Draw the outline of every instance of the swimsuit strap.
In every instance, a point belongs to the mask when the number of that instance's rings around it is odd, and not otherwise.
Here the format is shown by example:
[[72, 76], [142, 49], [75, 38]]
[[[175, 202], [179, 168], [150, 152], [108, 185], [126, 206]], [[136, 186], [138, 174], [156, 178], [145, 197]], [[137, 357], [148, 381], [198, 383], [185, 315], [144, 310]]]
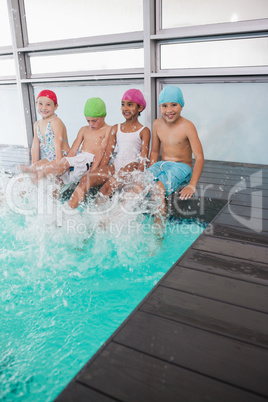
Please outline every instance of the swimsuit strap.
[[143, 124], [141, 128], [133, 132], [128, 132], [126, 133], [121, 130], [121, 125], [124, 123], [120, 123], [119, 125], [118, 123], [118, 128], [117, 132], [119, 132], [125, 134], [140, 133], [144, 127]]
[[54, 134], [51, 128], [50, 122], [52, 117], [53, 117], [53, 115], [57, 116], [55, 115], [57, 114], [53, 114], [49, 120], [47, 125], [45, 133], [45, 137], [43, 137], [43, 136], [40, 129], [40, 123], [41, 119], [38, 123], [38, 127], [37, 125], [41, 138], [43, 139], [43, 142], [45, 142], [46, 134], [47, 134], [47, 130], [49, 130]]

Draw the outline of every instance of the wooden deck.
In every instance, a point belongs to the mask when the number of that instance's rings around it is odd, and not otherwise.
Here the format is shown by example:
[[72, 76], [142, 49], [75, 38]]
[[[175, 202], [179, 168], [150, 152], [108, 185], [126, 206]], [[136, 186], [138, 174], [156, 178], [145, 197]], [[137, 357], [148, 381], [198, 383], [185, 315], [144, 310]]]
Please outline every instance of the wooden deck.
[[[268, 199], [268, 166], [244, 166], [236, 164], [207, 161], [198, 187], [199, 197], [181, 205], [179, 215], [194, 210], [192, 216], [198, 216], [204, 219], [211, 218], [225, 205], [206, 230], [177, 262], [112, 336], [75, 377], [57, 398], [55, 402], [90, 401], [131, 401], [135, 402], [170, 401], [254, 402], [268, 400]], [[200, 195], [204, 195], [205, 211], [201, 211]]]
[[67, 386], [55, 401], [60, 402], [116, 401], [161, 402], [171, 401], [254, 402], [268, 400], [268, 212], [268, 166], [250, 166], [212, 161], [206, 161], [198, 187], [197, 196], [191, 200], [178, 203], [175, 195], [170, 199], [169, 206], [174, 214], [186, 217], [198, 217], [206, 221], [213, 219], [207, 228], [124, 322]]

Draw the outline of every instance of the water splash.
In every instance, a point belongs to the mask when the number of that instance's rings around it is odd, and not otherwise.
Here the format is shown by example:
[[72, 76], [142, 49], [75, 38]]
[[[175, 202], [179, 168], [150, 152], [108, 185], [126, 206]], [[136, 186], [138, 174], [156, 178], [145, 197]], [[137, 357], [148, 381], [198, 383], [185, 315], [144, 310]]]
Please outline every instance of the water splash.
[[[1, 319], [3, 336], [1, 343], [3, 353], [0, 363], [0, 393], [2, 400], [52, 401], [61, 390], [129, 314], [204, 229], [202, 225], [174, 219], [168, 221], [164, 238], [161, 245], [153, 230], [153, 214], [158, 202], [148, 197], [129, 197], [130, 185], [97, 208], [94, 197], [89, 196], [85, 204], [75, 211], [68, 211], [65, 200], [55, 198], [55, 184], [47, 179], [37, 186], [27, 177], [0, 172], [0, 191], [2, 198], [0, 209], [0, 239], [2, 246], [0, 257], [0, 285], [3, 310]], [[140, 181], [140, 177], [134, 177], [131, 183]]]

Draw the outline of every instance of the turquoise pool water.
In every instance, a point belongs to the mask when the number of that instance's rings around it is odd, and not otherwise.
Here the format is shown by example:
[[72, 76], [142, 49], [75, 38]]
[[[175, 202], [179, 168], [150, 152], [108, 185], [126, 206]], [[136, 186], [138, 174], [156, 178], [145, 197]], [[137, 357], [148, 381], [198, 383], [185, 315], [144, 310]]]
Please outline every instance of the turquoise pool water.
[[[168, 222], [164, 238], [161, 243], [154, 233], [150, 216], [139, 215], [123, 218], [124, 225], [114, 226], [113, 230], [96, 226], [96, 218], [92, 210], [81, 209], [75, 216], [63, 216], [59, 212], [63, 205], [51, 197], [40, 207], [40, 195], [35, 187], [28, 188], [30, 196], [24, 197], [20, 186], [9, 188], [11, 178], [2, 174], [2, 189], [9, 198], [2, 197], [2, 203], [0, 207], [0, 238], [1, 244], [0, 265], [1, 319], [0, 399], [4, 401], [52, 401], [97, 350], [200, 234], [206, 228], [203, 224], [172, 219]], [[44, 193], [48, 194], [47, 187]]]

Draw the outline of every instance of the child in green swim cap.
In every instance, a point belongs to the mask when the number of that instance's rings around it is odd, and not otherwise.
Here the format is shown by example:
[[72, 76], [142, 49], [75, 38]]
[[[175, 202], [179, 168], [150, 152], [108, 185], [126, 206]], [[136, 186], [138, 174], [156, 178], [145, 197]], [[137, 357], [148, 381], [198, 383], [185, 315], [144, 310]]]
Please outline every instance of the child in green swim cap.
[[66, 157], [63, 157], [59, 163], [52, 162], [46, 165], [42, 168], [36, 170], [36, 178], [38, 180], [49, 175], [53, 175], [59, 178], [61, 182], [67, 185], [78, 182], [85, 173], [98, 167], [104, 154], [106, 148], [111, 127], [105, 123], [106, 109], [105, 103], [102, 99], [94, 97], [87, 100], [84, 109], [84, 114], [88, 123], [88, 125], [81, 128], [78, 133], [76, 138]]
[[[150, 139], [150, 132], [149, 128], [143, 126], [138, 120], [138, 116], [146, 107], [146, 102], [140, 90], [136, 89], [130, 89], [122, 95], [121, 106], [122, 114], [125, 119], [124, 123], [114, 125], [111, 130], [109, 142], [104, 157], [101, 162], [99, 168], [84, 175], [80, 181], [79, 185], [75, 190], [69, 202], [69, 206], [74, 209], [82, 202], [88, 190], [92, 187], [104, 184], [99, 193], [108, 198], [116, 189], [118, 185], [118, 181], [124, 181], [125, 177], [131, 172], [135, 170], [144, 170], [145, 166], [145, 162], [148, 156]], [[113, 152], [117, 144], [118, 151], [113, 163], [109, 164], [109, 160]]]

